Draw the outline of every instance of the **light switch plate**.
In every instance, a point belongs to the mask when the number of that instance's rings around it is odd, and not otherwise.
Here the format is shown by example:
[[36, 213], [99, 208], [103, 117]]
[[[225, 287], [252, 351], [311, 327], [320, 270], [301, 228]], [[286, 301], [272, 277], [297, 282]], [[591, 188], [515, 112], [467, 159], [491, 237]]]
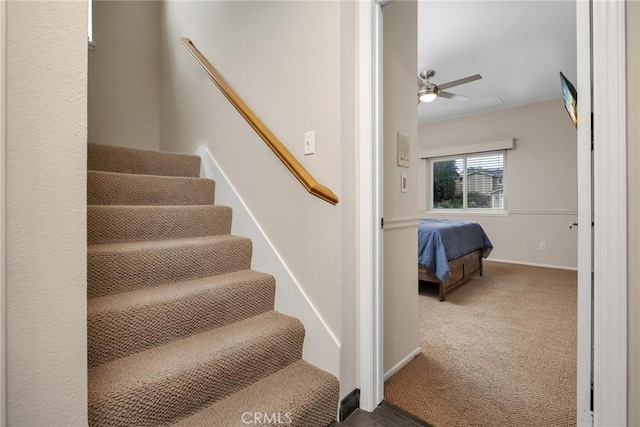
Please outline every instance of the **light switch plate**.
[[309, 131], [304, 133], [304, 155], [310, 155], [315, 153], [315, 132], [313, 131]]
[[401, 191], [402, 193], [406, 193], [407, 191], [407, 174], [401, 174]]

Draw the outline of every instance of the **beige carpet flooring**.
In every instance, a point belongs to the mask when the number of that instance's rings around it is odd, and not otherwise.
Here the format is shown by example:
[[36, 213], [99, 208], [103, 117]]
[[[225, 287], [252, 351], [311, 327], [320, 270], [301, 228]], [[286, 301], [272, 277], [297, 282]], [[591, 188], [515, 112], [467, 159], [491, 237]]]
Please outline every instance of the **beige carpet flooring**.
[[437, 285], [421, 284], [420, 289], [420, 345], [423, 352], [385, 383], [386, 400], [436, 427], [459, 426], [568, 426], [576, 424], [576, 323], [577, 297], [576, 272], [569, 271], [487, 262], [484, 276], [475, 278], [448, 294], [446, 302], [438, 302]]

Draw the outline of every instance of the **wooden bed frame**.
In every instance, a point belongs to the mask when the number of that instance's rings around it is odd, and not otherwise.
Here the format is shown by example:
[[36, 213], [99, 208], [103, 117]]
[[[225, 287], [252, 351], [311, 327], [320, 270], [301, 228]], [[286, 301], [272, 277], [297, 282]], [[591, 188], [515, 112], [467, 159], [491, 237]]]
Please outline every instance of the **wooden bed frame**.
[[459, 286], [476, 275], [483, 276], [483, 271], [482, 248], [461, 257], [448, 261], [450, 275], [442, 282], [426, 268], [422, 266], [418, 267], [419, 280], [424, 281], [439, 283], [439, 300], [444, 302], [446, 293]]

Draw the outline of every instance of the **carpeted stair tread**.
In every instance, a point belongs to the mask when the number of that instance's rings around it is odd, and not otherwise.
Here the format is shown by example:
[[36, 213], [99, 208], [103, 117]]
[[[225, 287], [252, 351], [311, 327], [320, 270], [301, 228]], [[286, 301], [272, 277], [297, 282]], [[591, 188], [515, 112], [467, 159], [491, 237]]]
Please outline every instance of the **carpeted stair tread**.
[[[312, 427], [324, 427], [335, 421], [338, 400], [339, 386], [337, 379], [332, 375], [300, 360], [208, 407], [178, 422], [175, 427], [227, 426], [260, 425], [286, 425]], [[260, 423], [253, 417], [258, 415]]]
[[271, 311], [230, 325], [175, 341], [107, 363], [89, 369], [89, 425], [121, 425], [152, 426], [166, 424], [176, 419], [196, 412], [205, 406], [223, 398], [287, 366], [301, 358], [304, 329], [299, 320]]
[[211, 179], [191, 177], [175, 177], [107, 172], [89, 170], [87, 174], [87, 205], [209, 205], [214, 203], [215, 189], [215, 182]]
[[199, 156], [191, 154], [163, 152], [130, 148], [89, 143], [88, 148], [88, 170], [140, 174], [170, 176], [183, 176], [198, 177], [200, 173], [200, 166], [201, 160]]
[[89, 298], [101, 296], [168, 283], [177, 282], [250, 269], [253, 244], [250, 239], [231, 235], [222, 235], [196, 238], [155, 241], [89, 245], [87, 251], [87, 289]]
[[87, 212], [88, 244], [96, 244], [181, 238], [198, 237], [227, 234], [231, 233], [232, 211], [230, 207], [218, 205], [166, 206], [108, 205], [90, 205]]
[[174, 283], [101, 297], [89, 299], [87, 307], [88, 315], [88, 354], [89, 366], [93, 366], [132, 354], [146, 349], [208, 330], [220, 327], [272, 310], [274, 306], [275, 280], [272, 276], [250, 270], [243, 270], [236, 272], [179, 283]]

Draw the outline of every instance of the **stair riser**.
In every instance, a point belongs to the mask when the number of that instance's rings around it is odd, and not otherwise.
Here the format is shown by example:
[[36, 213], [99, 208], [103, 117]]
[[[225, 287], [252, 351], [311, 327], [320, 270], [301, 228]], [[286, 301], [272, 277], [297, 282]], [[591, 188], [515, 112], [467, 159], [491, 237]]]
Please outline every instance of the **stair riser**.
[[230, 208], [225, 206], [190, 206], [186, 207], [160, 206], [89, 206], [87, 211], [88, 235], [88, 244], [96, 244], [115, 243], [210, 236], [227, 234], [231, 233], [232, 212]]
[[212, 243], [165, 249], [147, 249], [138, 251], [118, 252], [97, 251], [88, 250], [88, 297], [90, 298], [158, 285], [188, 280], [249, 269], [251, 264], [252, 244], [250, 240], [238, 238]]
[[88, 171], [87, 179], [88, 194], [87, 205], [210, 205], [214, 203], [215, 191], [215, 184], [212, 180], [200, 178], [164, 177], [145, 175], [135, 175]]
[[201, 160], [199, 156], [187, 154], [169, 153], [93, 144], [88, 144], [88, 170], [154, 175], [198, 177], [200, 172], [200, 166]]
[[175, 420], [223, 398], [285, 367], [301, 358], [304, 330], [299, 322], [295, 328], [264, 337], [257, 341], [245, 343], [246, 348], [237, 348], [205, 364], [194, 366], [181, 374], [150, 384], [146, 384], [126, 394], [110, 396], [103, 401], [93, 401], [89, 406], [89, 425], [111, 426], [149, 426], [166, 425], [168, 420]]
[[272, 276], [266, 276], [259, 281], [239, 283], [215, 289], [208, 293], [168, 303], [137, 308], [123, 311], [93, 314], [89, 305], [88, 328], [88, 352], [89, 366], [93, 366], [159, 345], [210, 329], [218, 328], [274, 309], [275, 281]]

